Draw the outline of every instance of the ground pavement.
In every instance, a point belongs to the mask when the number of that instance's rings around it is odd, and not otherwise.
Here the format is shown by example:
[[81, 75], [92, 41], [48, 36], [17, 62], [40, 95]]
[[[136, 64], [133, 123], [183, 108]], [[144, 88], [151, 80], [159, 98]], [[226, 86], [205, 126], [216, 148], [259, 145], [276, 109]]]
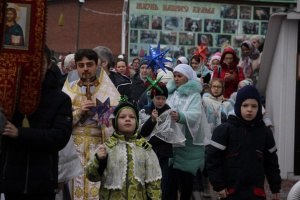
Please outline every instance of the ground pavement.
[[[281, 200], [286, 200], [289, 192], [290, 190], [297, 181], [283, 180], [282, 181], [281, 188], [282, 186], [281, 193]], [[218, 195], [214, 190], [213, 192], [212, 187], [210, 187], [211, 189], [211, 193], [212, 197], [210, 198], [205, 198], [201, 196], [200, 198], [195, 198], [195, 200], [219, 200]], [[267, 196], [267, 200], [271, 200], [272, 198], [272, 194], [267, 183], [265, 185]]]

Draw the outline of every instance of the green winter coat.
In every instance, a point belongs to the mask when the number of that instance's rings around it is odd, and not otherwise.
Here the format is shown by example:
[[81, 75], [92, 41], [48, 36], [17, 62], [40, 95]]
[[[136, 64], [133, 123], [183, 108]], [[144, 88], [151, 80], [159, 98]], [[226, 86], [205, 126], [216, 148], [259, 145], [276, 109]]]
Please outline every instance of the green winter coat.
[[204, 166], [204, 140], [203, 142], [205, 136], [204, 132], [201, 128], [201, 112], [205, 112], [201, 110], [202, 104], [200, 93], [202, 89], [200, 82], [191, 80], [177, 88], [175, 85], [174, 80], [170, 80], [167, 86], [169, 93], [167, 103], [171, 108], [179, 113], [180, 119], [176, 122], [177, 126], [180, 126], [180, 130], [181, 130], [186, 139], [184, 146], [175, 146], [173, 149], [173, 167], [180, 170], [191, 173], [194, 175], [196, 175], [198, 169], [203, 170]]

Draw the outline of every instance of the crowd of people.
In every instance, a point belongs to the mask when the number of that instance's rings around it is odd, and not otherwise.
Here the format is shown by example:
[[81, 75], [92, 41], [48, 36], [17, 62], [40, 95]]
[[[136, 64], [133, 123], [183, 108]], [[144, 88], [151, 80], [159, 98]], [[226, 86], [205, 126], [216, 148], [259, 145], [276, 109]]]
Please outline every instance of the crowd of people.
[[279, 200], [281, 180], [275, 142], [272, 132], [273, 122], [266, 117], [260, 95], [255, 86], [258, 79], [263, 43], [261, 36], [255, 36], [241, 44], [241, 59], [232, 47], [226, 47], [222, 53], [218, 52], [207, 58], [203, 58], [196, 53], [190, 60], [182, 56], [178, 57], [175, 64], [171, 60], [164, 63], [164, 69], [152, 65], [150, 60], [140, 57], [134, 58], [129, 64], [124, 55], [113, 58], [113, 54], [108, 47], [98, 46], [92, 49], [80, 49], [76, 52], [63, 56], [59, 60], [51, 61], [49, 48], [45, 47], [45, 61], [43, 67], [43, 78], [41, 98], [39, 106], [33, 114], [27, 117], [28, 124], [21, 123], [23, 118], [17, 109], [3, 131], [1, 150], [1, 174], [3, 178], [0, 182], [1, 190], [7, 200], [13, 199], [48, 200], [138, 199], [188, 200], [211, 196], [210, 188], [217, 192], [220, 198], [229, 200], [266, 199], [264, 184], [266, 176], [275, 200]]

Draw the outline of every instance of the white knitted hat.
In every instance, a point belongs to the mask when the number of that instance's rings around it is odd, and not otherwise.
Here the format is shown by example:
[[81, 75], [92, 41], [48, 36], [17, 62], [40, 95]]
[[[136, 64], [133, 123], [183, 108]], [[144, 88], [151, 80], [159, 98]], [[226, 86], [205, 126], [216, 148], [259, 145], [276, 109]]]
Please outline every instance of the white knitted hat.
[[157, 75], [157, 79], [160, 79], [158, 78], [162, 77], [160, 81], [161, 82], [165, 84], [166, 84], [171, 80], [173, 79], [173, 72], [172, 72], [168, 70], [166, 70], [167, 73], [164, 72], [164, 71], [160, 70]]

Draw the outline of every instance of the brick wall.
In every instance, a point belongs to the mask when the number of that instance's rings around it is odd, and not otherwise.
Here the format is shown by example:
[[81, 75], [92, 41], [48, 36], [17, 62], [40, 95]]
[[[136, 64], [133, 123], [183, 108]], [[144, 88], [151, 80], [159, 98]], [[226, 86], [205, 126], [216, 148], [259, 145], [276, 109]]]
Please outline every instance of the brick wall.
[[[123, 0], [86, 0], [81, 9], [79, 43], [79, 48], [93, 48], [97, 46], [106, 46], [111, 49], [114, 55], [116, 56], [121, 53], [121, 38], [122, 16], [120, 15], [115, 16], [102, 14], [100, 13], [110, 13], [121, 14], [123, 7]], [[52, 1], [48, 2], [47, 29], [46, 34], [46, 42], [50, 48], [56, 52], [62, 53], [75, 52], [77, 40], [78, 18], [78, 0], [74, 0], [70, 1], [66, 0], [62, 1]], [[57, 24], [63, 7], [64, 21], [64, 25], [60, 26]]]

